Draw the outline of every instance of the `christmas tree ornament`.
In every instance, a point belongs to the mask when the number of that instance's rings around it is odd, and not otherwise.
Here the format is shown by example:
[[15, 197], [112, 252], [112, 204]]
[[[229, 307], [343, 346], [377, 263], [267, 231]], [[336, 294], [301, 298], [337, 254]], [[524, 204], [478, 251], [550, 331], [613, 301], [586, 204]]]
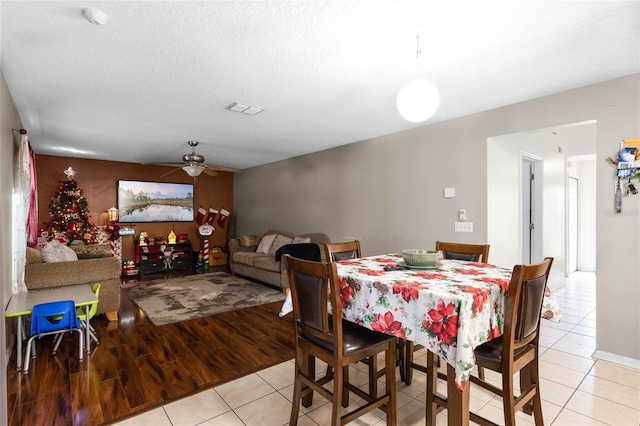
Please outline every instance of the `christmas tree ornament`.
[[222, 208], [220, 211], [220, 215], [218, 218], [217, 224], [221, 227], [224, 227], [226, 223], [226, 221], [230, 213], [230, 212]]
[[67, 181], [68, 179], [70, 181], [75, 179], [76, 171], [71, 168], [73, 167], [70, 167], [64, 171], [64, 173], [67, 177]]

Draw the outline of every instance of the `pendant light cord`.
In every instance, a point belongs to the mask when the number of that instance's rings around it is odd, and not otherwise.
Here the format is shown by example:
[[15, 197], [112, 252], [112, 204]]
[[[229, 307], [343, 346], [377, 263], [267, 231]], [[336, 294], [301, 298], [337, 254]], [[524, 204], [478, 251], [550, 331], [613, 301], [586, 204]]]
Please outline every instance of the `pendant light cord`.
[[420, 64], [419, 60], [422, 53], [422, 51], [420, 47], [420, 36], [418, 33], [416, 36], [416, 74], [419, 78], [419, 68]]

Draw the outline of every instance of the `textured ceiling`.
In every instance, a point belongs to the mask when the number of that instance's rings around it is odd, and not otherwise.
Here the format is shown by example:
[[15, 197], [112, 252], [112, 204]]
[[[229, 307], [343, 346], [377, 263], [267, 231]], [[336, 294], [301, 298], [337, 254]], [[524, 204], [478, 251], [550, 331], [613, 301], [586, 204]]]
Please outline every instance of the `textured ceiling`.
[[[1, 66], [19, 114], [36, 153], [147, 163], [179, 162], [182, 154], [190, 152], [186, 140], [200, 140], [197, 150], [207, 161], [241, 169], [363, 140], [640, 72], [640, 2], [580, 1], [360, 1], [231, 1], [219, 2], [83, 1], [1, 1], [0, 6]], [[441, 92], [440, 108], [430, 120], [421, 124], [408, 123], [399, 116], [395, 102], [398, 89], [417, 74], [432, 80]], [[83, 7], [98, 8], [109, 16], [107, 25], [92, 25], [82, 16]], [[250, 116], [229, 111], [227, 107], [236, 101], [265, 108], [261, 114]], [[416, 41], [410, 30], [418, 24], [426, 28], [420, 43], [423, 52], [418, 68], [415, 57]]]

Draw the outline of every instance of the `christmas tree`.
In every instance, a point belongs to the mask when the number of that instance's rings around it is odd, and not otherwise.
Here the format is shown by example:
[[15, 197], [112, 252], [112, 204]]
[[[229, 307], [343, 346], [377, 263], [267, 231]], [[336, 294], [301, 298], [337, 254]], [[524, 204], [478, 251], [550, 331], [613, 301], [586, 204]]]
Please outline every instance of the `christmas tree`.
[[60, 183], [58, 191], [49, 204], [50, 212], [49, 214], [51, 221], [45, 225], [45, 231], [48, 231], [48, 239], [65, 239], [69, 241], [89, 239], [84, 236], [95, 235], [96, 229], [95, 225], [89, 221], [88, 213], [87, 202], [83, 195], [81, 190], [77, 188], [77, 183], [74, 179], [75, 173], [71, 167], [64, 172], [67, 176], [67, 181], [60, 181]]

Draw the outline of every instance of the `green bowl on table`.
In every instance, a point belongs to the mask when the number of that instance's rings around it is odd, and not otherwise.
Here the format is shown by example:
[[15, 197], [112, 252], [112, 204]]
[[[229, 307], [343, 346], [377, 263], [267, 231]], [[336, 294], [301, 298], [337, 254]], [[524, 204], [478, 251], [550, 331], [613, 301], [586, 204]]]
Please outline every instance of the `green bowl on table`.
[[433, 251], [421, 249], [407, 249], [402, 251], [404, 262], [409, 266], [434, 266], [438, 261], [438, 251]]

